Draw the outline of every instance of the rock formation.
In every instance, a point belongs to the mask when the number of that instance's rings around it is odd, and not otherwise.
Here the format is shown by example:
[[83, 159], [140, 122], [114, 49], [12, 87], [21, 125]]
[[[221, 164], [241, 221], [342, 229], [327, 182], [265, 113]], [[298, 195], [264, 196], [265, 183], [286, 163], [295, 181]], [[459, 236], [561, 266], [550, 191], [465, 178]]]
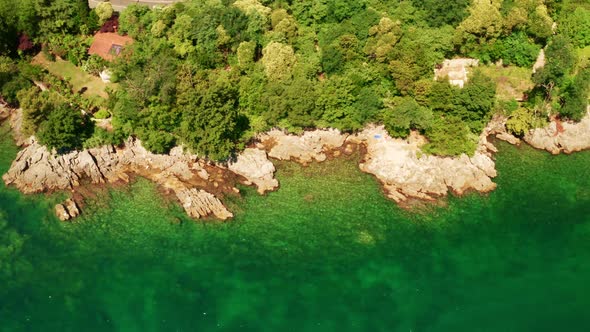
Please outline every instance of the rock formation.
[[421, 153], [420, 146], [425, 142], [424, 138], [414, 133], [408, 140], [392, 139], [382, 126], [370, 126], [358, 134], [350, 136], [340, 133], [337, 129], [306, 132], [300, 136], [286, 134], [282, 131], [274, 130], [259, 137], [264, 148], [266, 148], [270, 157], [282, 160], [294, 160], [305, 165], [313, 160], [324, 161], [328, 151], [352, 144], [364, 144], [367, 148], [367, 153], [359, 167], [365, 172], [375, 175], [383, 184], [390, 198], [398, 202], [404, 201], [408, 198], [434, 199], [434, 197], [446, 195], [449, 189], [460, 195], [470, 189], [485, 192], [493, 190], [496, 186], [491, 179], [496, 176], [495, 165], [491, 155], [496, 149], [487, 139], [487, 135], [507, 135], [503, 138], [511, 139], [512, 136], [506, 133], [501, 118], [496, 118], [482, 133], [477, 151], [473, 157], [463, 155], [457, 158], [428, 156]]
[[367, 151], [364, 162], [359, 165], [362, 171], [375, 175], [382, 183], [390, 198], [397, 202], [404, 202], [407, 198], [434, 199], [434, 197], [446, 195], [449, 189], [457, 194], [461, 194], [471, 189], [481, 192], [487, 192], [495, 189], [496, 185], [491, 179], [496, 176], [495, 164], [490, 154], [496, 149], [487, 141], [488, 129], [481, 135], [479, 147], [473, 157], [462, 155], [458, 157], [442, 157], [423, 155], [420, 150], [423, 140], [414, 133], [408, 140], [396, 139], [392, 138], [382, 126], [373, 126], [367, 128], [358, 134], [348, 139], [353, 142], [366, 145]]
[[[138, 140], [128, 139], [122, 147], [107, 146], [59, 155], [52, 153], [31, 138], [28, 146], [19, 152], [9, 171], [3, 177], [4, 183], [15, 186], [24, 193], [71, 189], [81, 185], [84, 180], [94, 184], [128, 182], [131, 175], [139, 175], [152, 180], [168, 191], [173, 192], [189, 216], [196, 218], [203, 218], [211, 215], [224, 220], [233, 216], [222, 203], [220, 199], [225, 193], [240, 192], [226, 179], [233, 178], [248, 185], [255, 184], [261, 194], [278, 187], [278, 182], [274, 177], [275, 167], [267, 157], [283, 160], [293, 160], [305, 165], [314, 161], [320, 162], [327, 159], [327, 153], [337, 157], [342, 152], [350, 154], [354, 145], [364, 145], [367, 152], [359, 166], [362, 171], [375, 175], [383, 185], [391, 199], [401, 203], [409, 198], [431, 199], [446, 195], [450, 190], [458, 195], [470, 190], [485, 192], [493, 190], [497, 186], [491, 180], [497, 175], [492, 153], [498, 151], [488, 140], [489, 135], [518, 145], [521, 141], [506, 131], [504, 117], [497, 116], [493, 118], [481, 134], [476, 152], [473, 156], [443, 157], [424, 155], [419, 148], [427, 140], [414, 132], [407, 140], [392, 138], [382, 126], [370, 126], [361, 132], [354, 135], [343, 134], [335, 129], [323, 129], [306, 132], [300, 136], [287, 134], [278, 130], [259, 135], [257, 147], [246, 149], [225, 167], [207, 163], [193, 155], [185, 154], [181, 147], [173, 148], [169, 155], [157, 155], [146, 150]], [[588, 114], [579, 124], [565, 123], [560, 128], [554, 121], [546, 128], [532, 130], [524, 139], [534, 147], [545, 149], [553, 153], [578, 151], [590, 147], [590, 109]], [[69, 220], [80, 213], [74, 201], [56, 205], [56, 214], [63, 220]], [[11, 118], [18, 125], [18, 112], [12, 112]]]
[[55, 212], [57, 217], [62, 221], [67, 221], [76, 217], [80, 215], [80, 211], [75, 201], [71, 199], [68, 199], [62, 203], [55, 206]]
[[10, 116], [10, 112], [8, 108], [7, 108], [3, 105], [0, 102], [0, 121], [4, 121], [6, 119]]
[[590, 148], [590, 105], [588, 111], [584, 118], [579, 123], [565, 122], [559, 123], [555, 121], [551, 121], [545, 128], [540, 128], [534, 129], [525, 135], [524, 140], [533, 147], [546, 150], [554, 154], [558, 154], [562, 152], [566, 153], [570, 153]]
[[246, 185], [254, 184], [256, 185], [260, 194], [263, 194], [267, 191], [271, 191], [277, 188], [279, 184], [277, 180], [274, 177], [275, 167], [268, 159], [265, 151], [253, 148], [249, 148], [244, 150], [241, 154], [237, 156], [236, 161], [230, 162], [228, 166], [229, 170], [235, 173], [244, 176], [247, 180]]
[[[174, 148], [169, 155], [159, 155], [148, 152], [137, 140], [129, 139], [122, 148], [107, 146], [59, 155], [53, 154], [45, 147], [34, 141], [18, 153], [17, 157], [9, 170], [3, 177], [4, 183], [14, 185], [24, 193], [33, 193], [47, 191], [72, 189], [80, 185], [83, 180], [87, 179], [94, 184], [112, 183], [123, 180], [128, 181], [129, 175], [136, 174], [152, 180], [164, 188], [173, 191], [190, 217], [200, 218], [212, 215], [222, 220], [232, 217], [232, 213], [227, 210], [216, 196], [201, 189], [195, 189], [208, 187], [211, 181], [215, 188], [219, 187], [218, 183], [209, 178], [207, 167], [218, 171], [223, 175], [224, 168], [207, 165], [195, 156], [184, 154], [181, 148]], [[253, 172], [241, 164], [238, 160], [254, 160], [250, 151], [245, 157], [238, 157], [237, 169], [251, 182], [259, 185], [265, 190], [276, 187], [273, 177], [274, 167], [269, 167], [265, 154], [257, 153], [255, 161], [261, 166]]]
[[273, 130], [259, 136], [261, 142], [268, 152], [268, 156], [280, 160], [294, 160], [305, 165], [313, 160], [321, 162], [327, 159], [326, 152], [333, 149], [341, 147], [344, 143], [347, 136], [342, 134], [336, 129], [319, 129], [312, 131], [306, 131], [302, 136], [291, 135], [279, 130]]

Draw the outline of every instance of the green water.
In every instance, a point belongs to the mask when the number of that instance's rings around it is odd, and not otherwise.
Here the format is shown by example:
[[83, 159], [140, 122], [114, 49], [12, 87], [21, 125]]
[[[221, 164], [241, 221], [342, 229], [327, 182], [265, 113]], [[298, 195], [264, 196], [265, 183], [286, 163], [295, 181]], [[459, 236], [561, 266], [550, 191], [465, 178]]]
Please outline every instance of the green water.
[[[491, 194], [449, 198], [444, 205], [425, 207], [411, 213], [386, 200], [374, 178], [358, 171], [353, 161], [339, 160], [303, 168], [290, 163], [280, 164], [277, 174], [283, 188], [262, 198], [252, 190], [244, 190], [244, 198], [229, 202], [237, 217], [230, 223], [198, 223], [188, 220], [178, 205], [165, 201], [150, 182], [141, 179], [129, 188], [100, 192], [76, 223], [59, 223], [52, 214], [51, 206], [62, 197], [24, 196], [0, 184], [0, 208], [9, 224], [0, 233], [0, 331], [586, 331], [590, 330], [590, 152], [556, 157], [524, 147], [502, 146], [497, 158], [499, 188]], [[17, 152], [4, 129], [0, 134], [0, 172], [5, 172]]]

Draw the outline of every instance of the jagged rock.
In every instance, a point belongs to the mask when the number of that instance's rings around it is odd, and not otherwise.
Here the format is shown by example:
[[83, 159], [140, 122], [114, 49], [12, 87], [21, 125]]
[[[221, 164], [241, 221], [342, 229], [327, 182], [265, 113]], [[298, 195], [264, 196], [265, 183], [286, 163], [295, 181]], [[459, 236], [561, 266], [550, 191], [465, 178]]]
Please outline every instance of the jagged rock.
[[533, 147], [546, 150], [554, 154], [558, 154], [562, 152], [569, 154], [570, 153], [583, 150], [590, 148], [590, 105], [588, 112], [584, 118], [579, 123], [565, 122], [561, 123], [562, 129], [558, 131], [558, 124], [554, 121], [550, 122], [547, 127], [534, 129], [525, 135], [524, 140]]
[[507, 142], [514, 145], [519, 145], [521, 142], [521, 140], [513, 135], [506, 132], [502, 132], [504, 133], [500, 133], [496, 134], [496, 138]]
[[233, 217], [233, 214], [224, 206], [220, 200], [213, 195], [203, 190], [199, 190], [193, 188], [187, 189], [176, 191], [176, 195], [180, 201], [183, 207], [189, 216], [196, 218], [200, 218], [208, 216], [212, 214], [219, 219], [225, 220]]
[[269, 157], [281, 160], [288, 160], [292, 159], [304, 164], [314, 161], [324, 161], [327, 157], [325, 153], [333, 149], [341, 147], [345, 142], [347, 135], [342, 134], [338, 129], [317, 129], [319, 130], [309, 131], [300, 136], [286, 134], [282, 131], [278, 130], [273, 130], [267, 133], [260, 135], [259, 139], [266, 146], [271, 146], [268, 152]]
[[55, 212], [57, 217], [62, 221], [66, 221], [70, 219], [71, 218], [69, 214], [66, 210], [63, 204], [57, 204], [55, 207]]
[[[212, 213], [219, 218], [224, 219], [231, 217], [231, 213], [227, 210], [216, 197], [204, 191], [193, 192], [190, 182], [196, 173], [199, 178], [208, 178], [208, 173], [194, 156], [177, 153], [170, 155], [156, 155], [147, 151], [138, 140], [129, 139], [122, 148], [108, 146], [80, 151], [76, 151], [62, 155], [53, 154], [34, 140], [29, 145], [19, 152], [9, 171], [1, 177], [7, 185], [14, 185], [21, 191], [26, 194], [48, 191], [71, 189], [80, 185], [82, 179], [87, 178], [93, 184], [112, 183], [122, 180], [128, 182], [130, 174], [136, 174], [147, 178], [167, 189], [174, 191], [189, 215], [197, 218], [206, 216]], [[65, 206], [66, 211], [71, 206]], [[61, 212], [61, 207], [56, 207]]]
[[10, 115], [10, 111], [2, 105], [0, 105], [0, 121], [3, 121], [7, 119]]
[[80, 211], [75, 201], [71, 199], [67, 199], [63, 204], [71, 218], [74, 218], [80, 215]]
[[62, 203], [55, 206], [55, 212], [57, 217], [62, 221], [67, 221], [72, 219], [80, 215], [80, 211], [77, 205], [74, 200], [70, 199], [68, 199]]
[[28, 137], [22, 134], [22, 124], [23, 110], [19, 108], [20, 109], [9, 109], [10, 116], [9, 120], [12, 131], [13, 137], [17, 146], [22, 146], [26, 144], [28, 140]]
[[484, 131], [480, 137], [480, 144], [474, 156], [470, 157], [463, 155], [454, 158], [423, 155], [418, 147], [424, 142], [416, 137], [408, 141], [390, 137], [383, 127], [372, 126], [356, 135], [349, 137], [348, 141], [359, 144], [365, 144], [367, 148], [367, 154], [364, 162], [359, 165], [362, 171], [375, 175], [383, 184], [388, 193], [388, 197], [398, 202], [403, 201], [410, 197], [424, 199], [433, 199], [438, 196], [446, 195], [449, 189], [456, 193], [461, 194], [471, 189], [481, 192], [487, 192], [495, 189], [496, 185], [490, 179], [496, 176], [495, 164], [487, 147], [487, 139], [488, 131]]
[[266, 152], [258, 149], [248, 148], [238, 155], [235, 162], [230, 162], [228, 166], [229, 170], [246, 178], [250, 182], [256, 185], [260, 194], [263, 194], [267, 191], [272, 191], [278, 187], [278, 181], [274, 178], [275, 166], [268, 160]]

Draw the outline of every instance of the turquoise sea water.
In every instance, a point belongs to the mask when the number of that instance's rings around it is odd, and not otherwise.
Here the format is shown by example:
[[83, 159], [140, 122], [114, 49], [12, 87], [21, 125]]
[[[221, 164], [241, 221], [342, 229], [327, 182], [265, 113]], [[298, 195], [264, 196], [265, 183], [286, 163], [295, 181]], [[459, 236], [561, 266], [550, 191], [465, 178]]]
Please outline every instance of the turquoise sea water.
[[[150, 182], [140, 179], [129, 188], [101, 191], [75, 223], [59, 223], [53, 215], [52, 206], [64, 196], [24, 196], [0, 183], [0, 209], [8, 223], [0, 232], [0, 331], [590, 331], [590, 152], [555, 157], [526, 147], [516, 148], [503, 144], [497, 157], [498, 189], [489, 195], [472, 194], [461, 198], [451, 197], [437, 206], [427, 205], [408, 212], [385, 199], [377, 182], [370, 176], [359, 172], [353, 160], [336, 160], [303, 168], [291, 163], [279, 163], [277, 175], [283, 188], [262, 198], [251, 189], [243, 190], [244, 197], [229, 202], [237, 217], [229, 223], [197, 223], [186, 218], [180, 207], [162, 198]], [[17, 152], [4, 128], [0, 133], [0, 172], [4, 173]]]

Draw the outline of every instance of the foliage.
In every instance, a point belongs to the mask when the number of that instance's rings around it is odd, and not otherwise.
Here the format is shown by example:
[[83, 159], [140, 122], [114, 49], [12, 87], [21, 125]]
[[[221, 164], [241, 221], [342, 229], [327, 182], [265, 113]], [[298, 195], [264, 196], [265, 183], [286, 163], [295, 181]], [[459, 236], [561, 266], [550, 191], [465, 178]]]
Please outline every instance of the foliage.
[[433, 115], [431, 110], [418, 104], [414, 99], [407, 97], [398, 97], [386, 100], [385, 104], [387, 108], [383, 110], [381, 115], [382, 121], [391, 136], [405, 138], [409, 135], [410, 130], [419, 130], [424, 131], [430, 129], [433, 119]]
[[468, 125], [459, 118], [454, 116], [439, 116], [433, 121], [431, 127], [427, 132], [428, 143], [422, 148], [427, 153], [445, 156], [455, 156], [464, 153], [469, 155], [473, 154], [477, 145], [478, 136], [472, 133]]
[[530, 129], [542, 127], [547, 123], [544, 116], [539, 114], [538, 110], [523, 108], [519, 108], [511, 114], [506, 123], [506, 129], [513, 134], [520, 137], [524, 136]]
[[450, 25], [455, 26], [465, 19], [468, 13], [466, 8], [470, 5], [470, 0], [449, 0], [445, 1], [433, 0], [412, 0], [412, 3], [417, 7], [423, 9], [426, 13], [426, 17], [428, 24], [434, 27], [440, 27], [446, 25]]
[[114, 12], [113, 8], [110, 2], [102, 2], [98, 4], [94, 10], [97, 15], [99, 19], [99, 24], [102, 24], [101, 25], [111, 18]]
[[515, 65], [521, 67], [532, 67], [533, 63], [535, 62], [540, 50], [540, 46], [531, 41], [531, 40], [524, 32], [520, 31], [512, 34], [505, 38], [498, 40], [493, 46], [492, 56], [490, 60], [495, 61], [502, 59], [504, 65]]
[[590, 45], [590, 9], [579, 6], [572, 12], [566, 12], [565, 16], [560, 25], [559, 26], [559, 31], [569, 38], [573, 45], [579, 48], [582, 48]]
[[234, 148], [236, 140], [239, 136], [239, 119], [237, 110], [238, 96], [237, 89], [228, 76], [222, 75], [209, 81], [206, 77], [199, 77], [200, 73], [191, 73], [193, 85], [187, 85], [180, 93], [186, 95], [181, 104], [185, 110], [182, 114], [181, 133], [189, 148], [200, 155], [208, 156], [214, 159], [222, 159], [228, 157]]
[[293, 48], [291, 46], [275, 42], [271, 42], [262, 50], [263, 56], [261, 60], [267, 75], [270, 80], [282, 80], [290, 77], [292, 72], [293, 66], [295, 65], [296, 59]]
[[[112, 19], [109, 3], [90, 11], [85, 0], [23, 0], [14, 5], [7, 0], [0, 0], [0, 46], [6, 46], [0, 52], [17, 57], [18, 37], [25, 33], [32, 42], [95, 75], [107, 66], [118, 84], [104, 105], [74, 91], [72, 85], [50, 75], [34, 73], [29, 68], [9, 66], [0, 77], [4, 99], [24, 102], [26, 128], [31, 134], [43, 130], [51, 136], [58, 136], [52, 114], [68, 105], [71, 109], [95, 111], [106, 107], [112, 116], [113, 132], [109, 134], [96, 128], [93, 135], [80, 133], [80, 141], [67, 143], [65, 148], [79, 147], [85, 137], [90, 137], [84, 146], [120, 141], [133, 134], [152, 152], [165, 153], [176, 144], [183, 144], [198, 154], [215, 159], [224, 159], [241, 147], [258, 131], [278, 126], [295, 132], [314, 127], [334, 127], [349, 131], [356, 130], [372, 122], [382, 122], [393, 136], [405, 137], [412, 130], [420, 130], [430, 141], [427, 151], [449, 155], [472, 152], [477, 136], [495, 108], [517, 110], [514, 105], [496, 103], [496, 82], [476, 70], [463, 89], [432, 80], [433, 69], [445, 59], [464, 56], [479, 57], [484, 63], [501, 60], [504, 64], [530, 68], [542, 46], [549, 40], [546, 66], [535, 74], [535, 87], [529, 94], [528, 109], [548, 110], [547, 105], [564, 117], [578, 119], [587, 88], [580, 64], [575, 65], [574, 48], [586, 44], [587, 7], [542, 0], [409, 0], [317, 0], [313, 1], [229, 0], [186, 1], [158, 9], [132, 4]], [[114, 61], [107, 64], [97, 56], [87, 57], [88, 37], [104, 22], [102, 30], [127, 34], [135, 40]], [[67, 79], [79, 90], [83, 87], [68, 68], [53, 73]], [[29, 89], [33, 80], [47, 82], [52, 92]], [[508, 69], [501, 74], [512, 80], [528, 81], [525, 77], [508, 74]], [[553, 19], [558, 19], [561, 35], [553, 36]], [[498, 98], [510, 99], [526, 88], [519, 85], [516, 93]], [[65, 66], [59, 59], [46, 67]], [[522, 72], [531, 73], [529, 68], [517, 68]]]
[[106, 68], [107, 64], [106, 60], [105, 60], [101, 57], [95, 54], [93, 54], [88, 57], [85, 61], [82, 66], [82, 69], [86, 72], [92, 75], [97, 76]]
[[582, 68], [579, 72], [568, 85], [564, 88], [562, 96], [563, 100], [563, 104], [560, 109], [560, 115], [566, 118], [576, 121], [580, 121], [585, 114], [586, 116], [586, 109], [589, 101], [590, 93], [590, 68]]
[[60, 104], [48, 112], [47, 120], [42, 123], [37, 132], [37, 137], [40, 143], [50, 148], [54, 148], [58, 151], [68, 151], [82, 146], [84, 139], [85, 129], [86, 125], [85, 120], [81, 115], [79, 111], [66, 104]]
[[105, 109], [100, 109], [99, 111], [93, 114], [93, 117], [96, 119], [106, 119], [110, 117], [111, 116], [109, 111]]
[[59, 35], [55, 34], [47, 37], [49, 42], [48, 45], [49, 51], [55, 55], [68, 60], [73, 64], [77, 66], [81, 65], [88, 56], [87, 52], [91, 42], [89, 38], [82, 36], [78, 37], [73, 35]]

